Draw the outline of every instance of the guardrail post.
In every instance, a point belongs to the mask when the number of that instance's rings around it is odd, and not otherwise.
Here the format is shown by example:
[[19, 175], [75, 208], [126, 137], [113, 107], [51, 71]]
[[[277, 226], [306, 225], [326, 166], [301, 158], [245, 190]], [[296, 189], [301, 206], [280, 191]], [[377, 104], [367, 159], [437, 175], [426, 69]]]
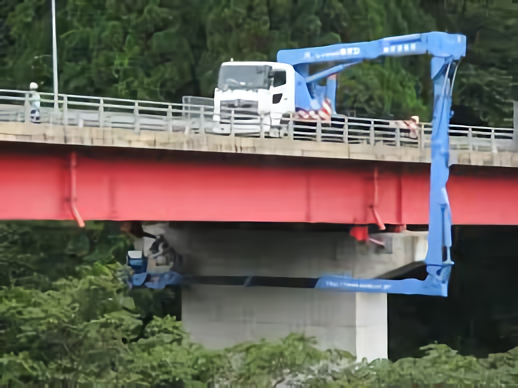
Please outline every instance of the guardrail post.
[[473, 146], [472, 142], [473, 136], [473, 132], [471, 127], [469, 127], [468, 130], [468, 150], [471, 151], [473, 150]]
[[424, 127], [421, 125], [419, 125], [418, 130], [418, 147], [421, 152], [424, 148], [425, 136]]
[[168, 104], [167, 109], [167, 114], [166, 118], [167, 124], [167, 131], [171, 133], [173, 129], [172, 120], [172, 105], [170, 104]]
[[491, 128], [491, 143], [492, 151], [493, 153], [497, 153], [496, 141], [495, 134], [495, 128]]
[[139, 102], [135, 101], [134, 116], [134, 127], [135, 132], [139, 132], [140, 131], [139, 114], [139, 108], [138, 103]]
[[189, 136], [191, 132], [191, 120], [189, 114], [188, 115], [186, 120], [184, 120], [185, 125], [184, 132], [185, 136]]
[[260, 124], [259, 122], [260, 130], [260, 138], [263, 139], [264, 139], [265, 135], [264, 134], [264, 128], [263, 124], [264, 116], [263, 114], [260, 114]]
[[30, 115], [31, 107], [29, 99], [30, 101], [30, 95], [29, 93], [25, 93], [24, 110], [25, 110], [24, 119], [26, 123], [29, 122], [30, 122]]
[[201, 106], [200, 109], [200, 134], [205, 134], [205, 122], [204, 117], [205, 113], [204, 106]]
[[231, 114], [230, 127], [229, 131], [230, 131], [229, 135], [232, 137], [234, 137], [234, 127], [235, 113], [235, 109], [233, 108], [231, 108]]
[[370, 145], [374, 145], [375, 141], [374, 130], [374, 122], [375, 121], [371, 120], [371, 124], [369, 130], [369, 137]]
[[[182, 112], [182, 114], [184, 119], [184, 123], [185, 127], [184, 130], [184, 134], [185, 136], [189, 136], [191, 131], [191, 114], [190, 110], [191, 108], [190, 99], [189, 101], [187, 111], [187, 116], [186, 120], [185, 117]], [[182, 111], [183, 113], [184, 106], [182, 106]]]
[[63, 97], [63, 124], [65, 128], [65, 130], [68, 126], [68, 97], [69, 96], [65, 95]]
[[322, 140], [322, 125], [320, 117], [319, 119], [318, 117], [317, 122], [316, 134], [317, 136], [317, 142], [321, 142]]
[[344, 126], [344, 143], [347, 144], [349, 143], [348, 138], [349, 134], [348, 127], [348, 116], [345, 117]]
[[100, 99], [99, 110], [99, 128], [103, 128], [104, 126], [104, 102], [103, 98]]
[[291, 111], [290, 114], [288, 125], [288, 136], [290, 140], [293, 140], [294, 138], [294, 119], [293, 114]]
[[401, 137], [400, 128], [396, 128], [395, 138], [396, 142], [396, 147], [400, 147], [401, 145]]

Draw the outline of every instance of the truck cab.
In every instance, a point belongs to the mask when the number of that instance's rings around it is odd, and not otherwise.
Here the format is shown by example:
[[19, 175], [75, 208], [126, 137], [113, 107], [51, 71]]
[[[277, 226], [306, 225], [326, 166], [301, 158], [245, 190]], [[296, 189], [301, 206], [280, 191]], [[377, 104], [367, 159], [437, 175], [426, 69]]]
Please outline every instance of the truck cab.
[[253, 134], [261, 130], [267, 135], [278, 130], [283, 115], [295, 112], [295, 70], [290, 64], [271, 62], [257, 62], [249, 61], [245, 62], [231, 61], [222, 64], [220, 68], [217, 86], [214, 95], [214, 119], [215, 123], [214, 132], [229, 134], [231, 124], [234, 133]]

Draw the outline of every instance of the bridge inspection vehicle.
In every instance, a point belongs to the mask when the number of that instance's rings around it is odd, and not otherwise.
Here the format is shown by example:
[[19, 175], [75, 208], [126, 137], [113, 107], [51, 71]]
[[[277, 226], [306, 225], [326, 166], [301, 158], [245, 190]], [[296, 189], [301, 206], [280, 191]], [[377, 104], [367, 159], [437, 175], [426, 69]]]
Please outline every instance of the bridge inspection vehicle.
[[[281, 126], [283, 117], [287, 114], [298, 113], [303, 119], [305, 114], [323, 119], [335, 116], [336, 74], [352, 65], [386, 56], [431, 55], [431, 77], [433, 81], [434, 101], [432, 131], [428, 249], [425, 260], [427, 275], [426, 280], [408, 279], [399, 280], [381, 279], [357, 279], [333, 274], [321, 276], [315, 283], [315, 288], [332, 289], [346, 291], [447, 296], [450, 273], [453, 263], [450, 256], [451, 238], [451, 212], [446, 187], [449, 176], [449, 122], [452, 115], [451, 109], [454, 80], [460, 61], [466, 54], [466, 39], [464, 35], [439, 32], [431, 32], [379, 39], [371, 42], [340, 44], [323, 47], [282, 50], [277, 55], [278, 62], [229, 62], [222, 64], [215, 94], [214, 120], [224, 124], [225, 120], [231, 120], [234, 126], [239, 123], [241, 112], [247, 124], [243, 129], [266, 125], [269, 129]], [[146, 271], [148, 260], [139, 251], [128, 254], [128, 263], [138, 276], [137, 286], [159, 288], [169, 284], [177, 284], [187, 277], [177, 271], [172, 264], [165, 264], [170, 269], [155, 276], [156, 282], [146, 282]], [[310, 64], [334, 63], [332, 67], [314, 74], [310, 74]], [[226, 108], [236, 108], [230, 118], [222, 114]], [[317, 83], [327, 77], [326, 87]], [[269, 123], [261, 122], [267, 116]]]

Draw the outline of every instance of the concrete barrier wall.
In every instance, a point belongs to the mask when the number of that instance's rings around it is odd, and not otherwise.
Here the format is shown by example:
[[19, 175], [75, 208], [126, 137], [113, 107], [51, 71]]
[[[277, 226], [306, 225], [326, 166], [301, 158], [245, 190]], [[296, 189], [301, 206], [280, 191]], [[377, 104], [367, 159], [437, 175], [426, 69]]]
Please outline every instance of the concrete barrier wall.
[[[430, 163], [431, 159], [430, 149], [420, 149], [408, 147], [396, 147], [385, 145], [329, 143], [294, 141], [286, 139], [268, 139], [206, 135], [187, 135], [183, 133], [147, 130], [136, 132], [127, 129], [84, 127], [43, 124], [37, 125], [14, 122], [0, 122], [0, 142], [23, 142], [49, 144], [78, 145], [108, 147], [117, 147], [179, 151], [188, 151], [233, 154], [288, 156], [293, 157], [407, 162], [412, 163]], [[472, 150], [451, 150], [450, 155], [451, 164], [499, 167], [518, 167], [518, 152], [515, 152], [515, 144], [513, 140], [498, 142], [496, 152]]]

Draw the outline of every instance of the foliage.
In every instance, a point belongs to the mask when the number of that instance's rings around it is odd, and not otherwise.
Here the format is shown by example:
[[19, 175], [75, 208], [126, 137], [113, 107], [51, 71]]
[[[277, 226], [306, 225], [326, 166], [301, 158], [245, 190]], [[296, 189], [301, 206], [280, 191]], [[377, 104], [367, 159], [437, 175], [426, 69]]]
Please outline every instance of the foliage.
[[[212, 96], [220, 63], [231, 58], [238, 60], [274, 60], [279, 49], [368, 40], [397, 35], [435, 30], [465, 33], [469, 40], [468, 54], [460, 69], [454, 98], [455, 107], [460, 113], [454, 118], [457, 122], [503, 124], [505, 118], [510, 118], [512, 109], [510, 80], [514, 74], [514, 41], [518, 33], [516, 9], [504, 2], [397, 0], [382, 2], [375, 0], [191, 0], [109, 1], [57, 0], [57, 15], [60, 91], [69, 94], [96, 95], [153, 100], [179, 101], [183, 95]], [[429, 79], [429, 60], [423, 56], [358, 65], [342, 73], [337, 97], [340, 110], [387, 117], [406, 117], [414, 113], [431, 120], [431, 83]], [[45, 0], [7, 0], [0, 5], [0, 79], [3, 88], [26, 89], [30, 81], [38, 81], [47, 92], [52, 88], [52, 73], [50, 8]]]
[[[295, 333], [276, 342], [245, 343], [221, 352], [211, 352], [192, 342], [174, 317], [178, 315], [174, 291], [129, 290], [120, 280], [118, 259], [123, 257], [129, 243], [110, 223], [88, 223], [84, 231], [67, 222], [0, 223], [0, 383], [10, 387], [31, 385], [68, 387], [101, 385], [122, 386], [205, 386], [209, 383], [237, 387], [289, 385], [303, 387], [338, 387], [403, 386], [435, 384], [487, 385], [518, 384], [517, 349], [479, 359], [461, 355], [441, 344], [422, 347], [423, 357], [386, 361], [354, 361], [348, 353], [318, 350], [313, 340]], [[511, 84], [515, 69], [514, 41], [518, 35], [517, 8], [504, 2], [405, 0], [227, 0], [57, 0], [59, 65], [59, 86], [62, 93], [156, 100], [179, 101], [183, 95], [212, 95], [220, 63], [227, 60], [274, 60], [278, 49], [314, 46], [376, 39], [389, 36], [434, 30], [464, 33], [468, 38], [468, 53], [459, 70], [454, 97], [457, 122], [500, 125], [511, 116]], [[338, 95], [339, 110], [356, 110], [357, 114], [388, 117], [407, 117], [413, 113], [430, 119], [431, 93], [428, 57], [379, 60], [353, 67], [340, 75]], [[44, 91], [51, 91], [52, 73], [50, 7], [45, 0], [6, 0], [0, 3], [0, 79], [2, 88], [26, 89], [31, 80], [39, 83]]]
[[[32, 223], [5, 223], [0, 225], [4, 241], [1, 247], [4, 268], [9, 275], [5, 277], [0, 292], [0, 382], [26, 384], [33, 383], [72, 386], [84, 384], [123, 384], [143, 382], [157, 384], [165, 379], [169, 382], [177, 380], [188, 381], [190, 374], [199, 373], [198, 357], [203, 357], [204, 351], [190, 343], [177, 322], [172, 318], [148, 319], [155, 314], [163, 315], [158, 306], [148, 301], [146, 292], [133, 299], [127, 286], [120, 279], [121, 266], [117, 261], [128, 248], [128, 240], [108, 223], [88, 223], [84, 231], [68, 223]], [[185, 370], [177, 368], [179, 363], [186, 365]]]
[[422, 357], [401, 359], [395, 362], [356, 360], [347, 352], [317, 349], [314, 339], [295, 333], [277, 341], [241, 344], [222, 351], [210, 351], [192, 342], [182, 326], [158, 301], [162, 299], [165, 305], [171, 304], [171, 293], [157, 294], [150, 290], [130, 290], [120, 279], [121, 266], [117, 261], [129, 243], [111, 223], [88, 223], [86, 230], [80, 230], [70, 222], [0, 223], [2, 280], [0, 291], [0, 386], [92, 387], [99, 386], [206, 387], [215, 384], [221, 387], [273, 387], [281, 385], [296, 387], [387, 387], [424, 386], [446, 384], [462, 386], [518, 384], [518, 348], [502, 354], [493, 354], [481, 359], [461, 355], [444, 345], [431, 345], [421, 348]]

